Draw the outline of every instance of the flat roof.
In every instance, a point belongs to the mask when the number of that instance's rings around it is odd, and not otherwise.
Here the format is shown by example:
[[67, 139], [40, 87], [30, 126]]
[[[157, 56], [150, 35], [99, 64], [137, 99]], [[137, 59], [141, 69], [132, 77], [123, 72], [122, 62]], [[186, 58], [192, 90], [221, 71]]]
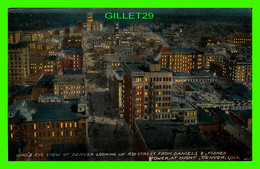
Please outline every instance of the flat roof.
[[197, 123], [200, 124], [210, 124], [218, 122], [213, 118], [213, 117], [209, 115], [200, 107], [198, 107], [197, 110]]
[[133, 72], [145, 72], [143, 71], [145, 70], [141, 69], [143, 65], [141, 62], [125, 62], [124, 64]]
[[172, 48], [171, 51], [173, 53], [193, 53], [197, 52], [197, 51], [191, 48]]
[[67, 69], [63, 71], [63, 75], [68, 75], [79, 74], [83, 74], [83, 70], [81, 69]]
[[194, 70], [190, 71], [191, 76], [192, 75], [201, 76], [212, 76], [212, 74], [207, 70]]
[[195, 109], [189, 102], [185, 100], [186, 101], [172, 102], [171, 105], [171, 109], [174, 110], [185, 110], [190, 109], [188, 110], [193, 109]]
[[[145, 62], [124, 62], [125, 65], [133, 72], [155, 72], [153, 71], [149, 71], [149, 68], [145, 66]], [[172, 72], [168, 69], [164, 68], [159, 71], [157, 72]], [[149, 62], [147, 62], [151, 64], [153, 63]]]
[[175, 76], [179, 77], [184, 76], [188, 76], [190, 75], [182, 72], [174, 72], [173, 74], [173, 78]]
[[31, 101], [27, 101], [23, 107], [18, 110], [17, 109], [16, 116], [13, 118], [9, 119], [9, 122], [18, 122], [22, 119], [26, 119], [26, 121], [48, 121], [67, 120], [76, 120], [77, 118], [77, 113], [72, 112], [71, 108], [73, 104], [73, 102], [65, 103], [46, 103], [48, 104], [40, 103], [36, 103]]
[[208, 145], [207, 141], [203, 139], [199, 133], [200, 132], [193, 132], [191, 127], [183, 125], [179, 125], [172, 121], [168, 120], [136, 120], [135, 122], [149, 150], [170, 150], [179, 149], [194, 148], [196, 149], [201, 148], [209, 146]]
[[43, 75], [39, 81], [32, 87], [35, 88], [53, 88], [54, 86], [54, 85], [53, 81], [55, 76], [53, 75]]

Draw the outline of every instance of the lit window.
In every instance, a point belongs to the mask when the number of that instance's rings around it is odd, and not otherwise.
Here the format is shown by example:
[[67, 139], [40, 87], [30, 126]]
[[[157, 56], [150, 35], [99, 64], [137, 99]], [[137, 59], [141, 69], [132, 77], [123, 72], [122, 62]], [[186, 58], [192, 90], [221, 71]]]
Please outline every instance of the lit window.
[[11, 124], [10, 126], [10, 130], [13, 130], [13, 126]]
[[61, 131], [61, 136], [63, 136], [63, 131]]
[[74, 127], [77, 127], [77, 122], [75, 122], [74, 125]]
[[36, 124], [34, 124], [34, 129], [36, 129]]
[[35, 131], [34, 133], [34, 137], [37, 137], [37, 133]]
[[65, 128], [67, 128], [67, 123], [65, 123]]
[[61, 123], [61, 128], [63, 128], [63, 123]]
[[70, 136], [74, 135], [73, 134], [71, 130], [70, 132]]
[[54, 132], [52, 132], [52, 137], [54, 137]]
[[11, 138], [12, 140], [13, 138], [13, 134], [12, 132], [10, 136]]
[[70, 127], [72, 127], [72, 123], [70, 121]]

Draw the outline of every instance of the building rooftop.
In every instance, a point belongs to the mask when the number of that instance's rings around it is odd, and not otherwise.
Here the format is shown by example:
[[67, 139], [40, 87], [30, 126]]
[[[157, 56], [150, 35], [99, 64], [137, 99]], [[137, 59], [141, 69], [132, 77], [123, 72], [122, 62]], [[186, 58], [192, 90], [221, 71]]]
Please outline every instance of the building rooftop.
[[81, 69], [68, 69], [63, 71], [63, 75], [70, 75], [79, 74], [83, 74], [83, 70]]
[[46, 61], [56, 61], [57, 59], [57, 55], [49, 55], [47, 54], [44, 59]]
[[66, 49], [62, 49], [58, 51], [60, 52], [65, 53], [83, 53], [83, 49], [81, 48], [70, 48]]
[[191, 110], [195, 109], [189, 102], [183, 99], [183, 100], [176, 102], [172, 102], [171, 105], [171, 109], [176, 111], [177, 110], [189, 110], [193, 109]]
[[188, 76], [190, 75], [182, 72], [176, 72], [174, 73], [173, 74], [173, 78], [175, 76], [179, 77], [184, 76]]
[[207, 70], [191, 70], [190, 73], [191, 75], [200, 76], [212, 76], [212, 74]]
[[43, 75], [39, 81], [32, 87], [35, 88], [53, 88], [54, 86], [54, 85], [53, 81], [55, 76], [53, 75]]
[[49, 99], [60, 98], [58, 95], [52, 94], [48, 94], [44, 96], [44, 99]]
[[234, 124], [234, 123], [228, 115], [222, 110], [218, 108], [213, 108], [213, 111], [221, 117], [225, 122], [230, 124]]
[[22, 48], [26, 48], [27, 47], [29, 43], [27, 42], [19, 42], [21, 43], [13, 44], [8, 44], [8, 49], [11, 50], [16, 50]]
[[124, 64], [133, 72], [144, 72], [143, 68], [142, 70], [143, 64], [140, 62], [125, 62]]
[[200, 89], [195, 83], [191, 82], [186, 82], [187, 84], [195, 90], [200, 90]]
[[232, 112], [241, 118], [246, 121], [251, 118], [252, 118], [252, 110], [231, 110], [231, 112]]
[[32, 101], [27, 101], [19, 110], [18, 109], [14, 118], [9, 119], [9, 122], [18, 122], [22, 119], [24, 119], [27, 121], [47, 121], [66, 120], [76, 120], [77, 118], [77, 114], [73, 112], [71, 108], [73, 104], [72, 102], [66, 103], [47, 103], [49, 104], [30, 102]]
[[198, 107], [197, 110], [197, 120], [198, 124], [207, 124], [216, 123], [216, 120], [205, 112], [201, 107]]
[[173, 48], [171, 49], [172, 53], [193, 53], [198, 52], [196, 50], [189, 48]]
[[8, 111], [15, 111], [17, 107], [18, 107], [25, 101], [23, 100], [15, 100], [11, 106], [9, 108], [8, 106]]
[[[131, 71], [132, 72], [140, 72], [138, 73], [147, 72], [151, 72], [153, 71], [149, 71], [149, 68], [145, 66], [144, 62], [124, 62], [125, 66], [129, 68]], [[168, 69], [164, 68], [165, 69], [160, 69], [159, 73], [160, 72], [172, 72]], [[156, 60], [155, 62], [154, 60], [155, 64], [157, 64]], [[153, 63], [149, 62], [147, 62], [151, 64]]]
[[199, 133], [200, 132], [194, 132], [190, 130], [194, 130], [188, 126], [175, 124], [173, 121], [157, 120], [136, 120], [135, 122], [149, 150], [170, 150], [191, 149], [198, 149], [207, 147], [208, 145], [207, 141], [203, 139]]
[[55, 78], [54, 82], [55, 84], [58, 83], [77, 83], [84, 84], [84, 76], [81, 74], [68, 74], [64, 75], [56, 75]]
[[10, 94], [14, 94], [16, 96], [30, 95], [32, 90], [32, 87], [26, 86], [17, 86], [13, 88], [8, 90], [9, 95]]

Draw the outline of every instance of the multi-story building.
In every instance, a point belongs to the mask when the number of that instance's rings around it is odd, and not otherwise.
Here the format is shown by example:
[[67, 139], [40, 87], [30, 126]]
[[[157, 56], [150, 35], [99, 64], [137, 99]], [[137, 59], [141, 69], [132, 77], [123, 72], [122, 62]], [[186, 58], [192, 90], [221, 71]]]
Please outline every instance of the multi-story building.
[[61, 50], [56, 52], [57, 58], [57, 67], [58, 71], [61, 71], [69, 69], [79, 69], [83, 68], [83, 52], [82, 48], [73, 48], [75, 49], [71, 49]]
[[196, 108], [187, 101], [183, 99], [181, 100], [177, 100], [179, 101], [172, 102], [171, 107], [171, 114], [170, 114], [165, 118], [171, 118], [176, 121], [183, 122], [185, 124], [196, 124], [197, 122], [197, 112]]
[[16, 44], [21, 42], [22, 40], [22, 32], [20, 31], [12, 31], [8, 32], [8, 44]]
[[224, 63], [223, 73], [224, 77], [231, 81], [238, 83], [242, 83], [244, 84], [253, 82], [252, 81], [252, 62], [248, 62], [232, 61], [228, 61]]
[[124, 87], [123, 74], [123, 70], [121, 69], [115, 69], [110, 71], [109, 84], [109, 89], [111, 97], [111, 99], [113, 102], [113, 106], [114, 108], [120, 115], [123, 114], [124, 108]]
[[94, 23], [93, 15], [90, 11], [87, 16], [87, 20], [86, 27], [88, 31], [93, 30], [102, 30], [103, 28], [103, 24], [101, 22], [97, 22], [95, 21]]
[[204, 54], [203, 57], [203, 68], [205, 69], [209, 69], [210, 67], [210, 63], [213, 62], [218, 62], [222, 63], [223, 61], [223, 55], [221, 54], [216, 54], [206, 53], [208, 54]]
[[30, 45], [30, 51], [29, 49], [30, 55], [30, 73], [33, 74], [43, 74], [44, 64], [45, 60], [45, 56], [50, 52], [48, 51], [54, 51], [58, 49], [59, 48], [59, 44], [55, 43], [37, 42], [31, 42]]
[[66, 49], [73, 48], [82, 48], [82, 37], [65, 37], [62, 42], [62, 48]]
[[191, 71], [191, 73], [190, 74], [179, 72], [173, 73], [173, 82], [177, 83], [192, 82], [212, 82], [217, 81], [217, 77], [213, 76], [212, 75], [211, 73], [206, 70], [200, 70], [196, 71]]
[[10, 44], [8, 47], [8, 84], [11, 86], [24, 86], [26, 77], [30, 74], [29, 59], [28, 43], [19, 43], [17, 44]]
[[191, 49], [171, 49], [173, 50], [169, 53], [162, 53], [162, 55], [160, 59], [160, 63], [162, 68], [169, 68], [171, 71], [176, 72], [184, 72], [188, 73], [191, 70], [198, 70], [203, 68], [203, 57], [202, 55], [203, 53], [199, 51]]
[[56, 75], [54, 83], [54, 93], [55, 95], [59, 95], [62, 99], [80, 99], [83, 94], [84, 96], [85, 90], [84, 76], [81, 74], [72, 74], [68, 73], [68, 74], [64, 72], [63, 74]]
[[95, 50], [97, 48], [110, 49], [111, 45], [112, 45], [112, 41], [106, 40], [93, 40], [93, 46]]
[[144, 63], [140, 62], [124, 62], [124, 73], [125, 71], [124, 80], [125, 85], [124, 98], [124, 115], [126, 119], [130, 126], [132, 126], [135, 119], [157, 119], [156, 115], [166, 116], [171, 113], [171, 108], [172, 86], [172, 73], [167, 69], [161, 69], [159, 64], [154, 61], [145, 61]]
[[217, 76], [222, 77], [223, 75], [223, 66], [224, 68], [223, 63], [215, 62], [211, 62], [210, 65], [210, 69], [209, 69], [212, 74]]
[[[83, 117], [79, 117], [74, 111], [73, 113], [71, 108], [73, 104], [71, 103], [36, 103], [28, 101], [9, 107], [14, 112], [14, 116], [9, 116], [8, 129], [8, 139], [9, 143], [20, 142], [25, 142], [26, 146], [20, 149], [21, 153], [28, 152], [29, 149], [31, 153], [49, 153], [53, 145], [58, 144], [86, 144], [87, 130], [86, 131], [87, 122]], [[33, 156], [31, 160], [35, 159], [37, 157]], [[23, 158], [22, 156], [17, 158]]]
[[247, 45], [252, 45], [252, 35], [233, 35], [233, 42], [234, 44]]
[[34, 100], [38, 100], [39, 97], [47, 94], [52, 94], [54, 91], [54, 75], [43, 75], [40, 79], [32, 88], [32, 94], [31, 99]]
[[48, 51], [50, 52], [46, 55], [44, 60], [45, 60], [43, 68], [43, 73], [46, 74], [56, 74], [58, 70], [57, 67], [57, 58], [58, 58], [54, 51]]

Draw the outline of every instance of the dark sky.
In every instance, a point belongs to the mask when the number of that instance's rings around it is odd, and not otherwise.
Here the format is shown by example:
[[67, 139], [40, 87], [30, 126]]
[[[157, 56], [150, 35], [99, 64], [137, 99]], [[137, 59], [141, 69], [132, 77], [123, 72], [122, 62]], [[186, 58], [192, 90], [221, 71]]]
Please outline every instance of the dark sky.
[[252, 10], [249, 8], [168, 8], [164, 9], [156, 8], [126, 8], [117, 8], [119, 9], [111, 8], [53, 8], [45, 9], [27, 8], [23, 8], [17, 9], [19, 8], [15, 9], [9, 9], [9, 12], [14, 13], [55, 13], [59, 12], [64, 13], [85, 13], [91, 11], [94, 13], [116, 12], [148, 12], [161, 13], [173, 15], [187, 15], [208, 16], [213, 15], [226, 16], [252, 16]]

